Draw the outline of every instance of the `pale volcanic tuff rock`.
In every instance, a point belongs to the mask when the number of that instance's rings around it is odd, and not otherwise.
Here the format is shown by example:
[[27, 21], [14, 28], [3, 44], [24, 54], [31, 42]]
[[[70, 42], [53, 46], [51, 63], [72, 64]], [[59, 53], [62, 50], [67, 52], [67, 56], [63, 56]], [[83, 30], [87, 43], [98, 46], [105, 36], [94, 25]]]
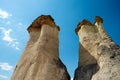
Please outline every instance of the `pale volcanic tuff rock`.
[[36, 19], [28, 28], [28, 33], [29, 31], [30, 38], [22, 55], [13, 73], [11, 80], [70, 80], [70, 77], [65, 66], [61, 61], [59, 58], [59, 39], [58, 37], [60, 28], [59, 30], [59, 28], [54, 22], [53, 18], [49, 15], [42, 15]]
[[108, 36], [103, 27], [102, 22], [103, 24], [103, 19], [97, 16], [95, 19], [95, 23], [93, 24], [86, 20], [84, 20], [80, 23], [78, 25], [75, 31], [78, 35], [80, 39], [80, 41], [79, 63], [77, 70], [76, 68], [74, 80], [120, 80], [120, 47], [114, 43], [110, 37]]

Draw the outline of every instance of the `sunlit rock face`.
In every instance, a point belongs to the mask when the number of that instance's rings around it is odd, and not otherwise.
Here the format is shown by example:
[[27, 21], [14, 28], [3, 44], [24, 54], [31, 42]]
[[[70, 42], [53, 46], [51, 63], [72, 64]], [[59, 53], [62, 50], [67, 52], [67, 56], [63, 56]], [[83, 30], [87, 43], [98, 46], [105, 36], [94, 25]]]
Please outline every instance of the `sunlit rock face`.
[[65, 66], [61, 61], [59, 58], [59, 37], [58, 39], [59, 33], [59, 28], [54, 22], [53, 18], [49, 15], [42, 15], [36, 19], [28, 28], [28, 33], [29, 31], [30, 38], [22, 55], [13, 73], [11, 80], [70, 80], [70, 77]]
[[76, 33], [79, 37], [80, 42], [79, 63], [78, 67], [75, 72], [75, 75], [74, 80], [120, 80], [120, 47], [114, 43], [110, 37], [108, 36], [103, 27], [102, 22], [103, 24], [103, 19], [97, 16], [95, 19], [95, 23], [93, 24], [86, 20], [84, 20], [80, 23], [78, 25], [75, 31], [76, 31]]

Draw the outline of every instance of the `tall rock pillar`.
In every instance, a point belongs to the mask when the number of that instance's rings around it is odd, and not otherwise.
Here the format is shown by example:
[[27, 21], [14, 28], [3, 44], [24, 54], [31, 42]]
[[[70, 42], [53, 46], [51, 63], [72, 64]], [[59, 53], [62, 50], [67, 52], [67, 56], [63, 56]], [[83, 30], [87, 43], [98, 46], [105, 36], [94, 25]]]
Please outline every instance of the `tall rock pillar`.
[[[96, 73], [97, 69], [98, 71], [97, 61], [95, 59], [84, 46], [83, 43], [85, 43], [84, 41], [82, 44], [81, 40], [81, 36], [84, 36], [86, 34], [83, 32], [82, 31], [83, 35], [81, 35], [79, 34], [79, 30], [80, 30], [82, 26], [86, 26], [87, 27], [91, 26], [92, 28], [92, 25], [88, 20], [84, 19], [83, 21], [78, 24], [76, 29], [75, 30], [75, 31], [79, 38], [79, 43], [80, 41], [79, 46], [79, 56], [78, 67], [75, 71], [74, 80], [91, 80], [93, 74]], [[84, 40], [85, 42], [85, 39]]]
[[36, 19], [28, 28], [28, 33], [29, 31], [30, 38], [22, 55], [13, 73], [11, 80], [70, 80], [70, 77], [65, 66], [61, 61], [59, 58], [59, 39], [58, 37], [60, 28], [59, 30], [59, 28], [54, 22], [53, 18], [51, 16], [47, 15], [42, 15]]
[[97, 16], [95, 19], [94, 25], [89, 22], [90, 21], [84, 20], [80, 23], [78, 25], [76, 29], [76, 33], [77, 33], [80, 39], [80, 53], [79, 65], [75, 72], [75, 75], [74, 80], [120, 80], [120, 47], [117, 45], [115, 43], [107, 34], [104, 29], [102, 23], [103, 23], [103, 19]]

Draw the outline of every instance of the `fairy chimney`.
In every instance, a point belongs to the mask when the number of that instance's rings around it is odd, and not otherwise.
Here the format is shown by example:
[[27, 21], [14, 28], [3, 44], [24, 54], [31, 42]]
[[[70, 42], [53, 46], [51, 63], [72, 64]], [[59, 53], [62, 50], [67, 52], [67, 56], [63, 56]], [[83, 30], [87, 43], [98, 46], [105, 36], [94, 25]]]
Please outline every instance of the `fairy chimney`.
[[60, 30], [58, 26], [55, 23], [53, 19], [50, 15], [42, 15], [36, 19], [28, 28], [29, 35], [30, 37], [25, 49], [13, 73], [11, 80], [70, 80], [70, 77], [65, 66], [61, 61], [59, 58], [59, 30]]
[[80, 23], [78, 25], [75, 31], [76, 31], [76, 33], [79, 37], [80, 46], [79, 53], [79, 62], [78, 67], [75, 72], [74, 80], [120, 80], [120, 51], [120, 47], [113, 42], [111, 38], [108, 36], [103, 27], [102, 22], [103, 24], [103, 19], [98, 16], [96, 16], [94, 25], [93, 23], [92, 25], [88, 20], [84, 20]]

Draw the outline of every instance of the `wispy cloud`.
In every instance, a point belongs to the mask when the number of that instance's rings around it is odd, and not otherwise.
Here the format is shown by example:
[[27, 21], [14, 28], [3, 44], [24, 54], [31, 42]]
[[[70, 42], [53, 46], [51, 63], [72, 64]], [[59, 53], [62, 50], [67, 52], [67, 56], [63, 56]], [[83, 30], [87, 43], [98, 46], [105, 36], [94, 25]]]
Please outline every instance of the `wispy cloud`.
[[14, 39], [12, 38], [11, 38], [10, 34], [12, 30], [13, 29], [10, 29], [6, 30], [5, 28], [1, 27], [0, 28], [2, 31], [4, 35], [2, 39], [10, 44], [12, 44], [12, 43]]
[[13, 16], [12, 15], [5, 11], [1, 9], [0, 10], [0, 18], [5, 19], [9, 17], [9, 16]]
[[11, 25], [11, 22], [9, 21], [6, 22], [7, 25]]
[[2, 71], [3, 70], [7, 71], [12, 70], [13, 66], [12, 66], [7, 63], [0, 63], [0, 67]]
[[21, 26], [23, 24], [20, 22], [17, 24]]
[[0, 78], [7, 79], [8, 77], [4, 75], [1, 75], [0, 73]]
[[18, 44], [20, 43], [18, 42], [17, 41], [14, 37], [13, 39], [10, 34], [11, 34], [12, 30], [13, 29], [5, 29], [4, 27], [0, 27], [0, 30], [2, 30], [3, 34], [2, 40], [6, 41], [8, 44], [9, 45], [12, 47], [13, 47], [17, 50], [19, 50]]

